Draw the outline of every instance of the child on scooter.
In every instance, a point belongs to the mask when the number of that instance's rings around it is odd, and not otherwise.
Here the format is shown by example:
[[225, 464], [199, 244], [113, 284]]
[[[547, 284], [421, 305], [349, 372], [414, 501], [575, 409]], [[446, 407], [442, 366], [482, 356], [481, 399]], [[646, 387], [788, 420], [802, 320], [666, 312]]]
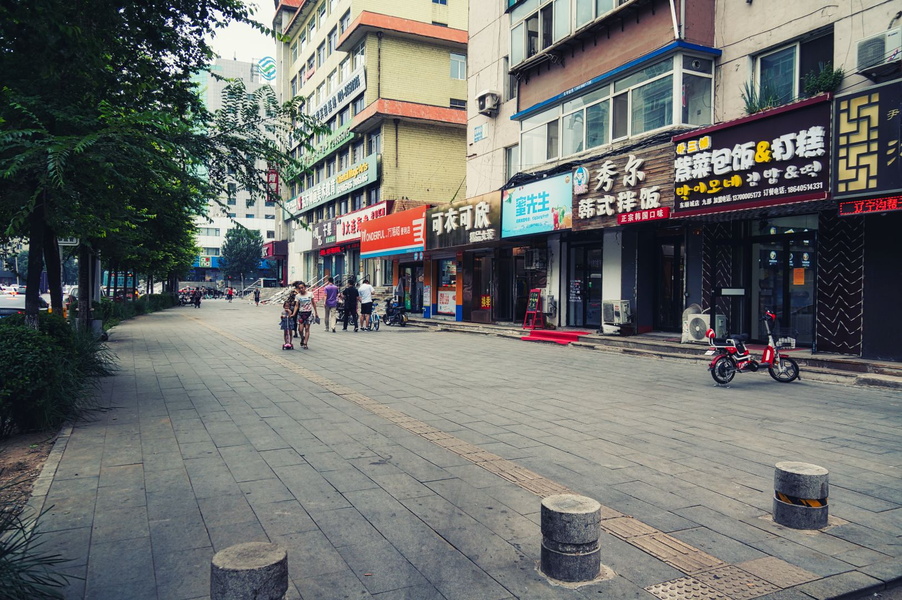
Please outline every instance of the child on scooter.
[[287, 301], [285, 306], [283, 306], [283, 310], [280, 319], [280, 328], [283, 332], [283, 342], [282, 350], [289, 350], [293, 349], [292, 338], [292, 332], [294, 331], [294, 327], [291, 316], [291, 312], [287, 306]]

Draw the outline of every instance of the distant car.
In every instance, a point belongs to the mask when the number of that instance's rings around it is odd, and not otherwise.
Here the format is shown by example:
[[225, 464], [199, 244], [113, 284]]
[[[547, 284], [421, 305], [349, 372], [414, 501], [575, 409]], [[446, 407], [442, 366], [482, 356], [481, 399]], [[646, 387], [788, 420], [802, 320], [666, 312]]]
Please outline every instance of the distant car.
[[[11, 315], [23, 313], [25, 312], [25, 294], [20, 294], [15, 296], [0, 296], [0, 318]], [[39, 298], [39, 310], [46, 311], [49, 306], [42, 298]]]

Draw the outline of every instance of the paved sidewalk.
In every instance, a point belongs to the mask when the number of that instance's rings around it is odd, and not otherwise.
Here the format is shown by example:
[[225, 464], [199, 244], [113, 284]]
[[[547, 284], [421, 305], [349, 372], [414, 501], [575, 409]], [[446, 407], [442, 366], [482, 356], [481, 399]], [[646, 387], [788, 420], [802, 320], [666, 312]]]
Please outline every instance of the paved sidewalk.
[[[85, 578], [70, 585], [66, 598], [188, 600], [208, 597], [210, 560], [215, 552], [245, 541], [273, 541], [287, 546], [292, 584], [287, 598], [449, 599], [712, 598], [827, 599], [875, 591], [902, 582], [902, 452], [899, 391], [803, 382], [784, 386], [763, 375], [717, 389], [706, 372], [682, 361], [645, 359], [493, 337], [461, 336], [417, 328], [386, 328], [374, 333], [326, 333], [315, 327], [309, 351], [282, 352], [277, 308], [210, 300], [199, 310], [184, 306], [126, 322], [114, 330], [110, 343], [120, 360], [120, 373], [103, 381], [100, 396], [106, 410], [61, 437], [36, 488], [33, 504], [46, 507], [47, 548], [73, 558], [68, 572]], [[538, 574], [540, 497], [569, 489], [603, 503], [602, 561], [615, 577], [575, 589], [553, 585]], [[831, 469], [831, 526], [820, 532], [799, 532], [776, 525], [769, 517], [774, 463], [784, 460], [813, 462]], [[673, 595], [681, 582], [696, 595]]]

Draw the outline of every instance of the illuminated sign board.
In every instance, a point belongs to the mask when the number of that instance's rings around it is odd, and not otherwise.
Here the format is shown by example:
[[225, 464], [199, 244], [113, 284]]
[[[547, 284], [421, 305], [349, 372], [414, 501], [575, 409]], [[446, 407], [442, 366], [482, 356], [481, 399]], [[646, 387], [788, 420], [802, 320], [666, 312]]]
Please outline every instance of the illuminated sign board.
[[892, 196], [882, 198], [841, 201], [838, 208], [840, 216], [847, 216], [897, 211], [902, 210], [902, 196]]

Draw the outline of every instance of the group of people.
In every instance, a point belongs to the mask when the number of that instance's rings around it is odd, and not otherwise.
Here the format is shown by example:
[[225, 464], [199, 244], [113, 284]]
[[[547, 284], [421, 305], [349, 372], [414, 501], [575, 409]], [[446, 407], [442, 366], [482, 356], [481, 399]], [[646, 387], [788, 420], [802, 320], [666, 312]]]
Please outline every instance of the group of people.
[[[353, 324], [355, 333], [361, 328], [366, 331], [371, 329], [371, 317], [373, 309], [373, 295], [374, 289], [366, 277], [358, 287], [353, 279], [349, 279], [345, 288], [341, 290], [335, 285], [333, 277], [328, 277], [324, 288], [325, 332], [335, 332], [339, 310], [339, 295], [341, 295], [344, 309], [343, 324], [343, 331], [347, 331], [349, 323]], [[301, 280], [293, 283], [288, 297], [283, 304], [280, 323], [284, 339], [283, 350], [293, 350], [293, 338], [299, 337], [302, 349], [309, 349], [310, 329], [311, 321], [319, 324], [318, 308], [313, 294]], [[358, 303], [360, 317], [358, 322]]]

